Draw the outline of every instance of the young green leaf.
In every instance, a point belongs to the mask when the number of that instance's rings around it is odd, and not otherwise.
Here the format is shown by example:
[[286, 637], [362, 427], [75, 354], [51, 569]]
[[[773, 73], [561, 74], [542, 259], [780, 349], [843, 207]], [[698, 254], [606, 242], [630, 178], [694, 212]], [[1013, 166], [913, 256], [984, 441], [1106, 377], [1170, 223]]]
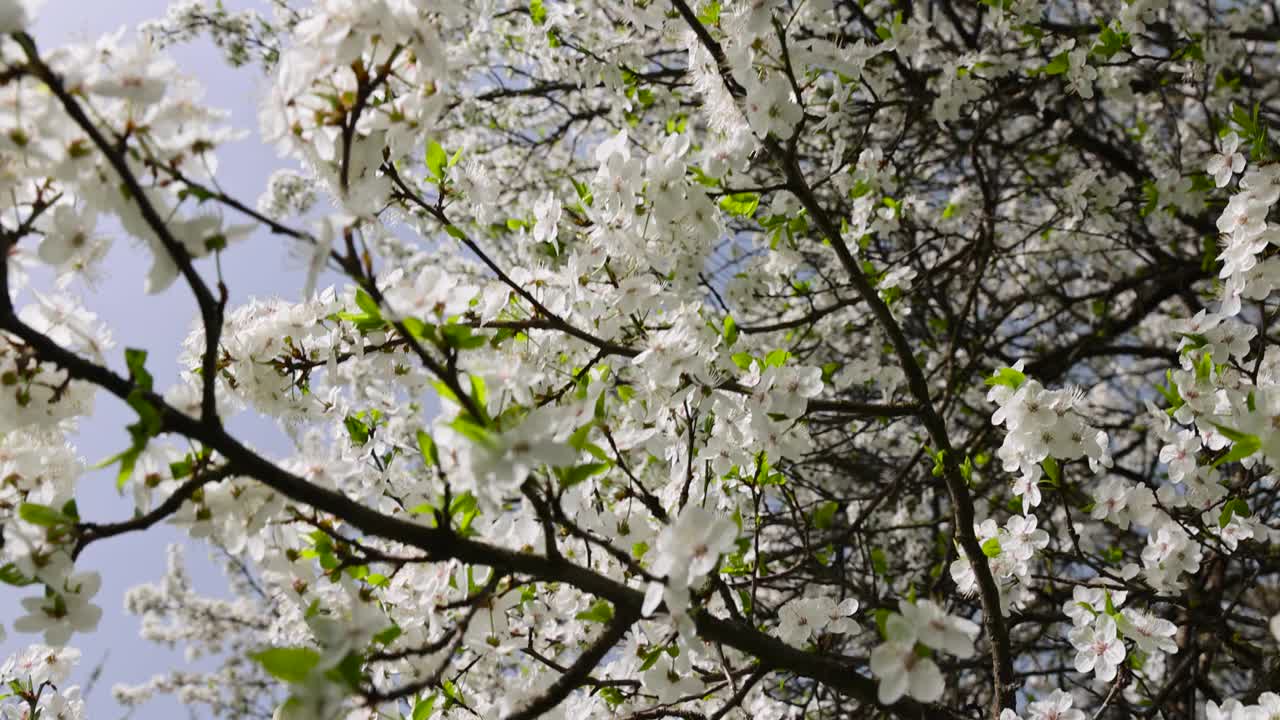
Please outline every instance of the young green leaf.
[[303, 647], [273, 648], [250, 654], [250, 658], [259, 663], [267, 673], [278, 679], [290, 683], [299, 683], [304, 682], [320, 661], [320, 654], [315, 650]]

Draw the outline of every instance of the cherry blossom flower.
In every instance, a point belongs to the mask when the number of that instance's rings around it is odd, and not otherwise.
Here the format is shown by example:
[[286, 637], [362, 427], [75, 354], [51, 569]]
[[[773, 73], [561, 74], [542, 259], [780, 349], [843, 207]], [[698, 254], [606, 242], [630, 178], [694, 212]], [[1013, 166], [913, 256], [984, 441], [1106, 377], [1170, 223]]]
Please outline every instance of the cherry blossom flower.
[[1206, 166], [1206, 172], [1213, 177], [1216, 186], [1220, 188], [1225, 186], [1234, 174], [1241, 172], [1245, 166], [1245, 157], [1237, 151], [1239, 146], [1240, 138], [1235, 132], [1230, 132], [1219, 141], [1219, 154], [1212, 155]]
[[46, 643], [55, 646], [64, 646], [74, 632], [91, 632], [96, 629], [102, 615], [102, 609], [89, 601], [101, 588], [101, 576], [95, 572], [73, 573], [56, 587], [51, 587], [43, 598], [24, 598], [21, 603], [27, 614], [13, 621], [14, 630], [25, 633], [43, 633]]
[[978, 625], [967, 619], [949, 616], [938, 605], [927, 599], [921, 599], [914, 603], [900, 602], [899, 609], [904, 619], [914, 628], [918, 641], [931, 648], [944, 651], [958, 658], [972, 657], [974, 650], [974, 641], [980, 631]]
[[1147, 653], [1164, 653], [1175, 654], [1179, 648], [1173, 639], [1178, 627], [1169, 621], [1154, 615], [1127, 608], [1121, 612], [1117, 625], [1126, 638], [1132, 639], [1140, 650]]
[[869, 659], [869, 663], [872, 674], [879, 679], [877, 698], [881, 704], [892, 704], [905, 695], [923, 702], [933, 702], [941, 698], [944, 688], [944, 681], [940, 671], [932, 659], [916, 652], [917, 627], [901, 615], [890, 615], [885, 627], [885, 642], [873, 649]]
[[1092, 623], [1071, 629], [1069, 639], [1077, 651], [1074, 663], [1075, 669], [1081, 673], [1093, 672], [1097, 680], [1108, 682], [1115, 678], [1118, 665], [1124, 660], [1126, 653], [1123, 642], [1118, 639], [1116, 622], [1108, 615], [1104, 614], [1097, 617]]
[[1073, 708], [1074, 698], [1068, 693], [1056, 688], [1047, 698], [1030, 702], [1027, 707], [1028, 720], [1085, 720], [1086, 714], [1081, 710]]
[[650, 570], [657, 576], [666, 578], [665, 583], [654, 582], [649, 585], [645, 598], [643, 611], [646, 616], [652, 614], [660, 602], [665, 601], [669, 613], [682, 616], [687, 610], [689, 588], [706, 576], [718, 562], [721, 554], [733, 546], [737, 532], [736, 526], [728, 519], [690, 502], [681, 512], [673, 524], [666, 527], [659, 536], [654, 550], [655, 554]]

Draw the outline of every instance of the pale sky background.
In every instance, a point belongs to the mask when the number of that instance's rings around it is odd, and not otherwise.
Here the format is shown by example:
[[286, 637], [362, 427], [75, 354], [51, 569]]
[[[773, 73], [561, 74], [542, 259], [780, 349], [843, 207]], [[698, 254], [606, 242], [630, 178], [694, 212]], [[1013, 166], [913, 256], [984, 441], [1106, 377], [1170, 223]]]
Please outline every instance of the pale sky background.
[[[214, 595], [225, 594], [224, 585], [204, 546], [191, 542], [166, 524], [149, 531], [116, 537], [89, 546], [76, 565], [103, 573], [103, 586], [96, 600], [105, 613], [97, 633], [73, 636], [71, 644], [84, 652], [72, 682], [84, 684], [93, 668], [106, 658], [103, 673], [85, 698], [90, 718], [150, 720], [209, 716], [202, 712], [194, 715], [170, 697], [160, 697], [130, 713], [115, 702], [109, 690], [117, 683], [139, 684], [153, 675], [171, 669], [195, 669], [209, 664], [188, 665], [179, 649], [169, 650], [139, 638], [140, 619], [125, 612], [122, 598], [128, 588], [162, 578], [168, 544], [186, 541], [188, 568], [198, 590]], [[142, 291], [149, 255], [118, 230], [118, 225], [103, 223], [98, 231], [114, 234], [115, 242], [105, 264], [106, 277], [89, 292], [77, 284], [87, 306], [112, 328], [116, 344], [110, 362], [122, 371], [124, 347], [145, 348], [149, 353], [147, 365], [161, 389], [177, 380], [177, 352], [196, 315], [195, 301], [181, 279], [159, 297], [148, 297]], [[231, 111], [231, 126], [251, 130], [249, 137], [220, 149], [218, 177], [223, 189], [253, 207], [273, 169], [290, 165], [258, 141], [256, 104], [264, 85], [258, 67], [230, 68], [213, 45], [204, 39], [167, 50], [182, 71], [203, 82], [207, 104]], [[131, 30], [141, 21], [163, 16], [169, 0], [46, 0], [31, 31], [43, 53], [67, 43], [87, 42], [126, 26]], [[228, 280], [231, 308], [254, 296], [299, 297], [302, 284], [302, 263], [284, 240], [261, 231], [223, 254], [224, 275]], [[136, 418], [132, 410], [101, 392], [94, 418], [84, 423], [76, 447], [90, 465], [114, 454], [130, 444], [124, 427]], [[79, 481], [76, 495], [83, 519], [94, 521], [115, 521], [130, 518], [133, 503], [115, 493], [114, 468], [90, 473]], [[11, 620], [21, 614], [19, 600], [34, 591], [0, 585], [0, 618], [9, 632], [0, 649], [0, 660], [42, 638], [12, 631]], [[260, 422], [253, 424], [252, 446], [279, 455], [288, 447], [285, 439]], [[257, 7], [270, 18], [270, 8], [250, 0], [223, 0], [228, 8]], [[229, 423], [232, 428], [246, 428], [245, 419]], [[210, 277], [210, 263], [198, 265]], [[242, 222], [228, 213], [228, 220]]]

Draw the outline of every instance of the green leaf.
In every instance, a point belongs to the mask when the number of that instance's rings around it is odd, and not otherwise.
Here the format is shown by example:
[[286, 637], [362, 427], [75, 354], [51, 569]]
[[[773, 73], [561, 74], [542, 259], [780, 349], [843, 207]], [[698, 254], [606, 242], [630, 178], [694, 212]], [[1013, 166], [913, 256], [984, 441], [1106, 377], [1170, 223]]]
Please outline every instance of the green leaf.
[[273, 648], [250, 654], [250, 658], [259, 663], [267, 673], [280, 680], [291, 683], [299, 683], [304, 682], [320, 660], [320, 654], [313, 649], [301, 647], [287, 647], [283, 648]]
[[446, 679], [442, 681], [441, 686], [447, 701], [444, 709], [446, 710], [455, 705], [464, 705], [464, 699], [460, 691], [452, 681]]
[[610, 621], [614, 616], [614, 611], [611, 603], [602, 599], [596, 599], [589, 608], [589, 609], [576, 614], [575, 619], [604, 624]]
[[487, 410], [488, 404], [487, 387], [483, 377], [478, 374], [473, 373], [468, 376], [472, 400], [481, 416], [480, 420], [487, 425], [491, 422]]
[[437, 184], [443, 182], [445, 169], [448, 162], [448, 157], [442, 146], [434, 140], [430, 140], [427, 144], [425, 154], [425, 164], [430, 174]]
[[589, 443], [587, 438], [594, 423], [588, 422], [574, 431], [569, 437], [567, 441], [569, 445], [575, 449], [580, 451], [584, 450]]
[[593, 205], [593, 194], [587, 184], [571, 178], [571, 181], [582, 205], [589, 207]]
[[1218, 522], [1220, 528], [1225, 528], [1230, 522], [1233, 516], [1247, 517], [1251, 514], [1248, 504], [1240, 498], [1236, 497], [1230, 499], [1224, 506], [1220, 514]]
[[118, 490], [122, 489], [131, 475], [143, 448], [135, 445], [94, 465], [93, 469], [99, 469], [107, 467], [118, 462], [121, 466], [117, 474], [116, 484]]
[[33, 578], [29, 578], [25, 576], [20, 572], [15, 564], [11, 562], [0, 567], [0, 581], [6, 584], [20, 587], [30, 585], [38, 582]]
[[496, 448], [496, 441], [490, 432], [479, 424], [468, 414], [461, 414], [448, 425], [453, 429], [468, 439], [484, 447], [491, 448]]
[[721, 12], [721, 3], [717, 0], [713, 0], [706, 4], [698, 14], [698, 20], [705, 26], [714, 26], [718, 24]]
[[835, 501], [829, 501], [819, 506], [813, 513], [813, 524], [819, 529], [829, 529], [834, 523], [834, 519], [839, 507], [839, 503]]
[[1212, 467], [1217, 467], [1222, 464], [1239, 461], [1249, 457], [1255, 453], [1260, 449], [1261, 445], [1260, 439], [1255, 436], [1250, 435], [1243, 439], [1234, 443], [1230, 451], [1213, 462]]
[[464, 325], [450, 324], [439, 327], [440, 334], [445, 343], [449, 346], [459, 350], [469, 350], [481, 347], [487, 343], [487, 339], [483, 336], [474, 334], [469, 326]]
[[751, 218], [758, 208], [760, 197], [757, 193], [744, 192], [723, 196], [719, 202], [720, 208], [731, 215], [747, 218]]
[[18, 513], [20, 518], [29, 523], [45, 527], [53, 527], [74, 524], [75, 520], [57, 509], [44, 505], [25, 502], [20, 504]]
[[423, 459], [424, 463], [431, 466], [440, 467], [440, 461], [438, 449], [431, 435], [424, 430], [419, 429], [416, 434], [417, 444]]
[[610, 467], [609, 463], [598, 462], [581, 465], [566, 469], [556, 468], [556, 473], [560, 480], [560, 485], [563, 490], [578, 484], [595, 475], [602, 473]]
[[888, 570], [887, 556], [885, 552], [882, 548], [877, 547], [872, 549], [870, 556], [873, 570], [875, 574], [883, 576], [887, 574]]
[[1219, 253], [1217, 238], [1211, 235], [1206, 235], [1202, 240], [1202, 256], [1201, 269], [1207, 273], [1216, 264]]
[[1171, 414], [1185, 403], [1181, 396], [1177, 385], [1172, 376], [1172, 370], [1166, 370], [1167, 386], [1157, 386], [1157, 389], [1161, 394], [1169, 405], [1168, 412]]
[[377, 317], [381, 318], [380, 309], [376, 301], [362, 288], [356, 288], [355, 299], [357, 306], [369, 316]]
[[1141, 671], [1144, 667], [1149, 656], [1141, 650], [1135, 647], [1129, 653], [1126, 659], [1126, 663], [1135, 670]]
[[365, 445], [369, 440], [372, 430], [370, 426], [365, 424], [360, 418], [350, 415], [344, 419], [344, 426], [353, 444], [360, 446]]
[[886, 631], [887, 621], [893, 613], [886, 608], [877, 608], [874, 612], [874, 617], [877, 627], [879, 633], [882, 638], [886, 637]]
[[194, 459], [192, 454], [188, 454], [181, 459], [177, 461], [169, 463], [169, 469], [171, 474], [174, 479], [181, 479], [190, 476], [194, 470]]
[[185, 187], [178, 191], [178, 196], [180, 200], [186, 199], [188, 197], [193, 197], [197, 198], [198, 204], [202, 204], [207, 200], [215, 198], [217, 196], [202, 186], [192, 184]]
[[653, 666], [663, 653], [665, 647], [657, 646], [645, 652], [643, 662], [637, 671], [644, 672]]
[[990, 558], [998, 557], [1002, 551], [1001, 545], [997, 537], [992, 537], [982, 543], [981, 546], [984, 555]]
[[126, 348], [125, 353], [126, 364], [135, 387], [139, 387], [146, 391], [150, 391], [153, 386], [153, 378], [144, 366], [148, 351], [132, 348]]
[[363, 663], [362, 655], [350, 651], [338, 665], [325, 671], [325, 677], [330, 680], [343, 685], [350, 691], [355, 691], [362, 686], [364, 678], [362, 670]]
[[1041, 464], [1044, 470], [1046, 477], [1056, 486], [1061, 482], [1061, 474], [1059, 466], [1056, 460], [1052, 457], [1046, 457]]
[[545, 24], [547, 17], [547, 12], [542, 0], [531, 0], [529, 6], [530, 16], [534, 24], [538, 26]]
[[463, 515], [464, 516], [469, 513], [478, 511], [478, 502], [475, 496], [470, 491], [466, 491], [451, 500], [449, 510], [451, 516]]
[[435, 325], [426, 323], [418, 318], [414, 317], [406, 317], [401, 321], [404, 327], [414, 339], [432, 342], [437, 342], [438, 335]]
[[163, 426], [163, 420], [159, 410], [147, 397], [152, 387], [153, 379], [144, 366], [147, 355], [146, 351], [130, 348], [125, 351], [126, 362], [134, 385], [126, 397], [126, 402], [139, 416], [138, 421], [126, 427], [133, 441], [128, 449], [99, 463], [95, 468], [106, 467], [117, 462], [122, 464], [117, 476], [117, 488], [121, 490], [131, 475], [137, 459], [145, 448], [150, 438], [158, 434]]
[[946, 450], [940, 450], [935, 453], [926, 446], [926, 451], [933, 460], [934, 464], [931, 473], [933, 477], [941, 477], [945, 474], [946, 466]]
[[1026, 376], [1022, 372], [1010, 367], [1005, 367], [998, 370], [991, 376], [985, 379], [984, 382], [987, 386], [1006, 386], [1016, 390], [1026, 381]]
[[464, 240], [466, 239], [466, 235], [461, 229], [454, 225], [450, 224], [445, 226], [445, 230], [447, 234], [457, 239]]
[[1209, 340], [1205, 335], [1196, 333], [1179, 333], [1177, 334], [1189, 341], [1187, 345], [1182, 349], [1184, 353], [1188, 351], [1202, 348], [1209, 344]]
[[374, 635], [373, 640], [378, 643], [384, 645], [389, 645], [403, 633], [402, 627], [393, 624]]
[[1142, 193], [1145, 200], [1144, 204], [1139, 211], [1140, 217], [1145, 217], [1156, 211], [1159, 206], [1159, 192], [1155, 183], [1151, 181], [1146, 181], [1142, 188]]
[[414, 705], [411, 716], [411, 720], [426, 720], [432, 713], [438, 696], [435, 692], [425, 698], [419, 699]]
[[1257, 437], [1213, 422], [1216, 429], [1225, 437], [1235, 442], [1246, 442], [1258, 439]]
[[726, 346], [731, 347], [735, 344], [739, 336], [739, 332], [735, 321], [732, 316], [726, 315], [723, 321], [723, 327], [722, 334], [725, 340]]
[[451, 502], [449, 508], [449, 516], [454, 522], [454, 529], [461, 535], [465, 537], [475, 533], [471, 529], [471, 525], [480, 512], [476, 498], [471, 492], [467, 491], [456, 497]]
[[1066, 73], [1070, 66], [1068, 55], [1065, 51], [1056, 56], [1046, 65], [1038, 69], [1033, 71], [1033, 74], [1058, 75]]
[[1129, 42], [1129, 34], [1118, 31], [1108, 25], [1101, 32], [1090, 52], [1104, 59], [1109, 59], [1127, 46]]
[[791, 356], [791, 352], [781, 349], [776, 349], [768, 354], [765, 358], [765, 367], [782, 367]]
[[625, 701], [625, 697], [617, 687], [604, 686], [599, 688], [596, 692], [605, 700], [612, 710]]
[[631, 554], [634, 559], [638, 561], [642, 559], [649, 549], [649, 545], [642, 541], [633, 544], [631, 550]]

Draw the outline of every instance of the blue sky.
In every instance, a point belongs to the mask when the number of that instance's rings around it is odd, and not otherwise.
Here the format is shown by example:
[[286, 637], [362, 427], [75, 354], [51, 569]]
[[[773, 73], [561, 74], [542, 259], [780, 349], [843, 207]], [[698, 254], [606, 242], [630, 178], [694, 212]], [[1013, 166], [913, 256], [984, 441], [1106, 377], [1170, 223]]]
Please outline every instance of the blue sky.
[[[145, 533], [123, 536], [88, 547], [77, 565], [102, 572], [104, 582], [98, 601], [105, 611], [98, 633], [71, 639], [85, 653], [73, 681], [82, 683], [105, 656], [104, 672], [86, 699], [90, 718], [123, 718], [127, 712], [112, 699], [110, 687], [117, 683], [139, 683], [164, 670], [190, 667], [179, 649], [171, 650], [143, 641], [138, 635], [139, 619], [124, 612], [123, 595], [128, 588], [163, 576], [166, 546], [184, 538], [166, 525]], [[196, 315], [193, 297], [180, 280], [158, 298], [143, 295], [143, 279], [149, 264], [148, 254], [110, 222], [98, 229], [116, 237], [105, 265], [105, 278], [91, 289], [76, 285], [87, 306], [112, 328], [117, 345], [111, 363], [122, 369], [124, 347], [145, 348], [149, 353], [148, 367], [162, 388], [177, 378], [176, 355]], [[250, 137], [222, 148], [218, 176], [223, 187], [252, 207], [272, 170], [287, 164], [257, 141], [256, 103], [264, 83], [257, 68], [231, 69], [209, 42], [201, 41], [169, 49], [182, 71], [203, 81], [207, 104], [232, 111], [231, 124], [251, 131]], [[165, 14], [167, 0], [46, 0], [32, 32], [43, 51], [72, 42], [90, 42], [105, 33]], [[300, 296], [303, 264], [284, 242], [263, 232], [231, 247], [222, 258], [233, 307], [251, 297], [278, 295], [291, 299]], [[132, 410], [101, 393], [94, 418], [83, 424], [76, 445], [89, 464], [110, 456], [129, 445], [125, 426], [135, 419]], [[116, 494], [113, 469], [86, 474], [77, 487], [77, 500], [85, 520], [106, 521], [125, 519], [132, 513], [132, 503]], [[11, 619], [21, 614], [19, 600], [32, 591], [0, 585], [0, 618], [4, 618], [8, 636], [0, 646], [0, 659], [41, 638], [12, 632]], [[224, 586], [203, 545], [187, 543], [187, 562], [198, 589], [221, 595]], [[138, 720], [188, 717], [186, 709], [170, 698], [160, 698], [128, 715]], [[282, 435], [264, 431], [260, 421], [252, 425], [255, 446], [269, 452], [282, 452], [287, 447]], [[243, 0], [223, 3], [232, 8], [258, 5]], [[243, 429], [250, 419], [230, 423]]]

